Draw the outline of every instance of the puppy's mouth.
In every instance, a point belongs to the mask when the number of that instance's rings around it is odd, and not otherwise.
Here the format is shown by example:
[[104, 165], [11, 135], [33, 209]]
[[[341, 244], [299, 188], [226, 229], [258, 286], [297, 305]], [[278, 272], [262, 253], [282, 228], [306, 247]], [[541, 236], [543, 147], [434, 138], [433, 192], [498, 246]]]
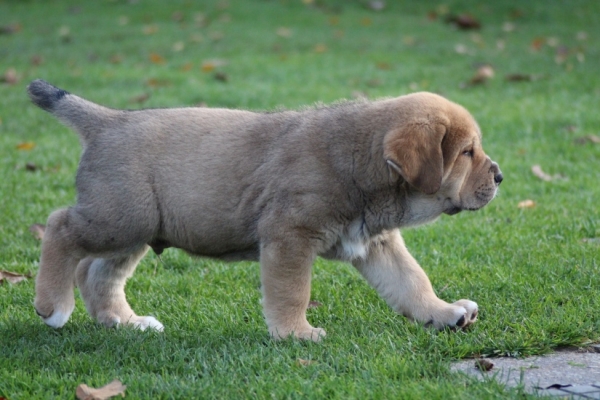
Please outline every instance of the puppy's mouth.
[[462, 208], [456, 207], [457, 206], [453, 206], [451, 207], [446, 209], [442, 212], [448, 215], [454, 215], [462, 211]]

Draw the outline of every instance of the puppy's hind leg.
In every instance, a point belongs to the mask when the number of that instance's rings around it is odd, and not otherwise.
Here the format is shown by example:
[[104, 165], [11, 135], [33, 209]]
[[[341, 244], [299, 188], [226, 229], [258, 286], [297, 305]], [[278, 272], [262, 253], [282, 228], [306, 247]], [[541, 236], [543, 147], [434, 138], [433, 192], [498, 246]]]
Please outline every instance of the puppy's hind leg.
[[127, 279], [131, 277], [138, 263], [150, 248], [145, 245], [129, 255], [112, 258], [96, 258], [88, 257], [79, 263], [76, 274], [78, 287], [83, 298], [87, 309], [90, 315], [106, 326], [131, 325], [142, 330], [150, 328], [160, 331], [164, 329], [162, 324], [152, 316], [137, 316], [127, 302], [124, 289]]
[[60, 328], [67, 322], [75, 307], [74, 294], [75, 271], [78, 263], [85, 255], [84, 251], [77, 246], [72, 226], [69, 222], [69, 213], [71, 209], [62, 209], [52, 213], [48, 219], [47, 226], [42, 243], [42, 251], [39, 269], [36, 279], [36, 297], [34, 303], [35, 309], [45, 323], [55, 328]]

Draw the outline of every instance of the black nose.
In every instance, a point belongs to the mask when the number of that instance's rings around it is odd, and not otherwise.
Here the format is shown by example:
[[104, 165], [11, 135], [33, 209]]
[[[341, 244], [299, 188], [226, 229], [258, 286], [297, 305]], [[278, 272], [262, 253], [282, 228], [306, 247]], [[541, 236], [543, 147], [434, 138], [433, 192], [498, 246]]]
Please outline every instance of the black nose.
[[494, 176], [494, 181], [498, 184], [499, 184], [503, 181], [503, 177], [502, 173], [499, 173]]

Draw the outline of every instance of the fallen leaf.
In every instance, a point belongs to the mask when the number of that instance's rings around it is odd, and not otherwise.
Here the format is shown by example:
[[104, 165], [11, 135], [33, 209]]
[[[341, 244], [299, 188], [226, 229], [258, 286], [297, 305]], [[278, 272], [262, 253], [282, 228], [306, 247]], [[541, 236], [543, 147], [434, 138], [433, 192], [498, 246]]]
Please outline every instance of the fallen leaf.
[[556, 64], [561, 64], [566, 61], [569, 55], [569, 49], [565, 46], [558, 46], [556, 50], [555, 59]]
[[516, 28], [514, 24], [515, 23], [509, 22], [505, 22], [502, 26], [502, 30], [505, 32], [509, 33], [514, 31]]
[[46, 229], [45, 225], [39, 224], [35, 223], [37, 224], [30, 225], [29, 230], [33, 235], [36, 239], [42, 240], [44, 236], [45, 230]]
[[563, 179], [565, 178], [562, 174], [550, 175], [548, 174], [543, 171], [540, 165], [533, 165], [531, 169], [532, 173], [537, 177], [542, 180], [546, 181], [550, 181], [559, 179]]
[[537, 80], [540, 78], [539, 75], [525, 74], [517, 73], [513, 73], [515, 74], [509, 74], [505, 76], [505, 80], [509, 82], [529, 82]]
[[366, 27], [371, 26], [372, 22], [371, 18], [365, 17], [361, 19], [360, 22], [361, 25]]
[[142, 94], [135, 96], [129, 99], [129, 102], [132, 103], [139, 103], [141, 104], [147, 101], [151, 96], [151, 94], [149, 93], [142, 93]]
[[474, 85], [482, 84], [486, 82], [494, 76], [494, 69], [489, 65], [481, 65], [477, 70], [474, 76], [470, 79], [469, 84]]
[[307, 308], [309, 309], [314, 308], [318, 308], [316, 307], [322, 306], [322, 303], [321, 303], [317, 301], [310, 301]]
[[0, 82], [7, 83], [5, 84], [12, 85], [17, 84], [19, 80], [19, 76], [15, 68], [8, 68], [0, 78]]
[[539, 51], [545, 43], [546, 42], [545, 38], [537, 37], [539, 38], [535, 38], [531, 43], [531, 49], [535, 51]]
[[44, 58], [40, 55], [36, 55], [38, 54], [31, 56], [31, 64], [35, 66], [38, 66], [44, 63]]
[[481, 28], [481, 23], [470, 14], [458, 14], [460, 15], [450, 16], [446, 18], [446, 22], [455, 25], [458, 29], [465, 30], [473, 30]]
[[203, 62], [201, 66], [201, 70], [204, 72], [210, 72], [217, 68], [218, 67], [226, 66], [227, 65], [227, 61], [218, 59], [213, 59], [215, 60], [207, 60]]
[[120, 395], [124, 397], [126, 386], [122, 384], [119, 380], [115, 380], [103, 387], [97, 389], [89, 387], [85, 384], [81, 384], [77, 387], [76, 391], [76, 395], [78, 399], [83, 400], [103, 400], [108, 399], [115, 396]]
[[165, 64], [166, 61], [164, 57], [157, 53], [151, 53], [149, 56], [150, 61], [155, 64]]
[[28, 161], [25, 165], [25, 170], [30, 172], [34, 172], [38, 170], [39, 168], [36, 164], [29, 162]]
[[151, 35], [157, 33], [159, 29], [157, 25], [146, 25], [145, 27], [144, 25], [142, 32], [146, 35]]
[[214, 75], [214, 79], [221, 82], [227, 82], [228, 80], [229, 79], [227, 74], [223, 72], [216, 72]]
[[192, 69], [193, 65], [191, 62], [188, 62], [181, 66], [181, 71], [186, 72], [190, 71]]
[[185, 43], [182, 41], [178, 41], [173, 44], [172, 49], [175, 52], [181, 52], [185, 47]]
[[281, 37], [288, 38], [292, 36], [292, 32], [290, 28], [285, 27], [281, 27], [277, 29], [276, 34]]
[[316, 46], [315, 44], [314, 51], [317, 53], [324, 53], [328, 50], [326, 45], [322, 44], [317, 44]]
[[467, 54], [468, 52], [468, 48], [464, 44], [460, 44], [460, 43], [456, 45], [455, 46], [455, 52], [459, 54]]
[[479, 369], [479, 370], [487, 372], [493, 369], [494, 365], [490, 360], [484, 359], [476, 359], [475, 362], [475, 368]]
[[58, 35], [61, 40], [66, 43], [70, 42], [72, 39], [70, 28], [67, 26], [64, 25], [59, 28]]
[[170, 86], [171, 82], [167, 79], [161, 78], [151, 78], [146, 81], [146, 85], [152, 88], [165, 87]]
[[7, 271], [0, 270], [0, 284], [1, 284], [5, 281], [6, 281], [12, 284], [15, 284], [25, 280], [31, 276], [29, 276], [15, 273]]
[[17, 145], [16, 148], [19, 150], [23, 150], [28, 151], [33, 149], [37, 145], [33, 142], [29, 141], [28, 142], [24, 142]]
[[596, 135], [584, 135], [586, 136], [579, 137], [574, 140], [576, 144], [582, 145], [583, 144], [589, 143], [600, 144], [600, 137]]
[[317, 363], [316, 361], [312, 360], [307, 360], [299, 358], [297, 360], [298, 365], [303, 366], [307, 366], [312, 365]]
[[110, 57], [109, 61], [110, 63], [115, 64], [120, 64], [123, 60], [123, 56], [119, 54], [114, 54]]
[[518, 203], [517, 207], [520, 208], [533, 208], [537, 205], [536, 204], [533, 200], [527, 199], [528, 200], [524, 200]]
[[184, 19], [184, 13], [180, 11], [176, 11], [172, 14], [171, 18], [173, 21], [178, 22], [182, 22]]
[[382, 0], [371, 0], [370, 2], [369, 0], [368, 6], [371, 10], [378, 11], [382, 11], [386, 6], [386, 2]]
[[583, 41], [587, 40], [588, 36], [586, 32], [582, 31], [579, 31], [576, 36], [577, 40], [582, 41]]
[[391, 65], [389, 63], [385, 62], [377, 62], [376, 65], [377, 68], [381, 70], [389, 70], [391, 69]]
[[0, 27], [0, 35], [4, 34], [8, 35], [16, 33], [20, 31], [21, 29], [21, 25], [17, 23], [16, 24], [12, 24], [1, 26]]

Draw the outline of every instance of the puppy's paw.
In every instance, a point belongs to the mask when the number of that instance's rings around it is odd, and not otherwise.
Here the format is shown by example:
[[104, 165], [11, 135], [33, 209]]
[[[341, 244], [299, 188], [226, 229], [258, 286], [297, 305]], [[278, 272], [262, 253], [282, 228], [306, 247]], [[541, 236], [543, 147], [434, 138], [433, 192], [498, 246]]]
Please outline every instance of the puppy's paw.
[[147, 329], [151, 329], [155, 330], [159, 332], [163, 332], [164, 328], [163, 324], [159, 322], [156, 318], [149, 316], [135, 316], [128, 321], [128, 324], [144, 332]]
[[459, 318], [455, 326], [461, 328], [465, 328], [470, 325], [477, 321], [478, 313], [478, 306], [475, 302], [465, 299], [461, 299], [461, 300], [454, 302], [453, 305], [465, 308], [466, 312], [464, 320], [462, 322]]
[[54, 328], [62, 328], [69, 319], [75, 307], [74, 299], [68, 299], [62, 302], [55, 304], [43, 301], [38, 298], [36, 298], [34, 305], [36, 312], [46, 324]]
[[476, 303], [469, 300], [462, 299], [452, 304], [447, 304], [441, 309], [434, 313], [432, 319], [427, 322], [424, 326], [431, 326], [439, 330], [442, 330], [448, 328], [454, 330], [459, 329], [463, 329], [475, 322], [478, 315], [478, 307]]
[[319, 328], [315, 328], [311, 326], [301, 329], [294, 330], [278, 329], [270, 329], [270, 333], [272, 337], [276, 340], [287, 339], [285, 338], [293, 337], [302, 340], [311, 340], [314, 342], [320, 342], [326, 335], [325, 329]]

